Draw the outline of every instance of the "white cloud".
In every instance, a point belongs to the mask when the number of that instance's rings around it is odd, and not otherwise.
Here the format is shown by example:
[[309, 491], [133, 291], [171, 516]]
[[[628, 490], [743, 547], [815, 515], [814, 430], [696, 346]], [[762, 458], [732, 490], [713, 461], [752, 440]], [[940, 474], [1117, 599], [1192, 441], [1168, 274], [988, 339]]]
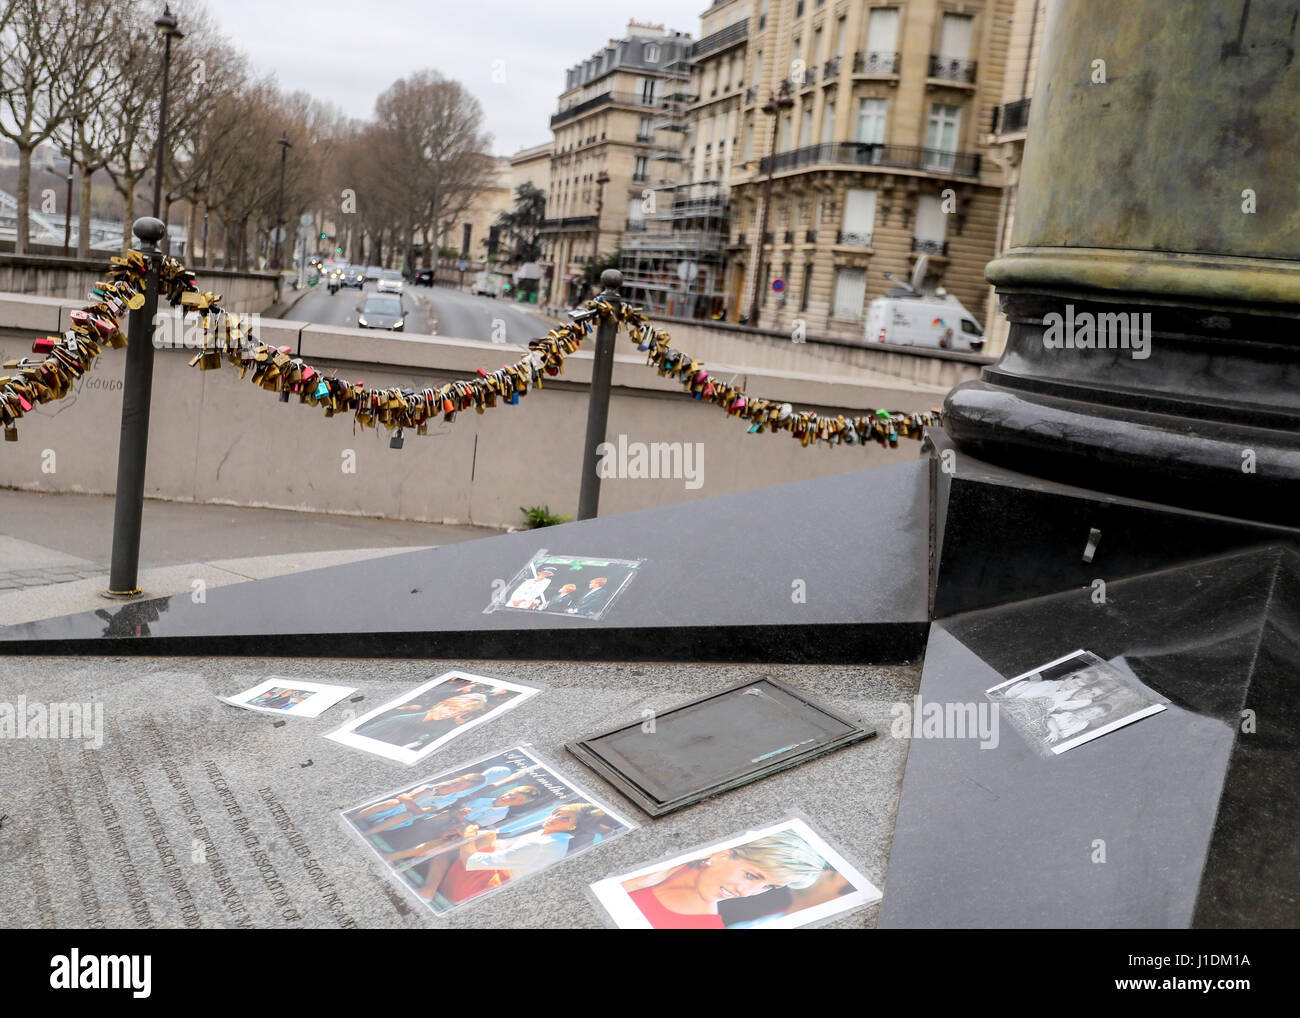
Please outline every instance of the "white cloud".
[[[372, 114], [375, 98], [397, 78], [419, 69], [432, 68], [463, 83], [483, 104], [486, 128], [494, 137], [494, 151], [503, 155], [550, 139], [549, 118], [563, 85], [564, 71], [625, 31], [628, 20], [651, 21], [699, 37], [699, 14], [711, 0], [486, 0], [293, 0], [209, 0], [209, 10], [222, 30], [262, 73], [273, 72], [283, 89], [307, 91], [360, 119]], [[503, 61], [505, 83], [492, 81], [493, 61]]]

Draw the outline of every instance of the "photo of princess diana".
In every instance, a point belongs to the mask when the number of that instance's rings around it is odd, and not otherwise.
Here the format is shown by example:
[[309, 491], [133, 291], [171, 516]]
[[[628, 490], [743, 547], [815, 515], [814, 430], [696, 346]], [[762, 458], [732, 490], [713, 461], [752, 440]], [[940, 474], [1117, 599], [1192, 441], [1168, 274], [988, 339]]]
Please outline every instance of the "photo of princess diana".
[[618, 928], [630, 929], [789, 929], [820, 922], [880, 900], [880, 891], [846, 861], [802, 819], [792, 819], [695, 849], [687, 854], [625, 874], [610, 877], [591, 885], [592, 892]]
[[354, 687], [331, 685], [277, 676], [270, 676], [259, 684], [234, 696], [222, 698], [225, 703], [251, 710], [300, 717], [315, 718], [345, 697], [356, 691]]
[[332, 740], [409, 765], [416, 763], [468, 730], [512, 708], [538, 692], [536, 688], [503, 680], [457, 672], [448, 672], [372, 710], [326, 736]]
[[485, 609], [486, 614], [502, 608], [592, 619], [600, 619], [619, 593], [628, 585], [643, 561], [554, 555], [542, 549], [505, 586], [501, 594]]
[[988, 689], [985, 694], [1010, 720], [1019, 733], [1042, 755], [1057, 755], [1133, 722], [1164, 710], [1166, 705], [1156, 695], [1140, 686], [1135, 677], [1129, 678], [1117, 667], [1089, 652], [1078, 650]]
[[629, 822], [587, 794], [527, 749], [516, 747], [392, 792], [342, 813], [345, 823], [382, 860], [390, 875], [435, 914], [442, 914], [563, 861], [630, 830]]

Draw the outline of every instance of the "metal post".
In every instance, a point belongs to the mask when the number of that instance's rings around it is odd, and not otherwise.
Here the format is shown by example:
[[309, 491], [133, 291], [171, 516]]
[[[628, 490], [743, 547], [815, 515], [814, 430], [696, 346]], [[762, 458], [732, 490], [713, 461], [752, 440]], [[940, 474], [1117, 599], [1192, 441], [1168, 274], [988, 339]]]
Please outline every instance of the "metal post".
[[272, 263], [272, 268], [278, 273], [281, 269], [281, 261], [282, 241], [288, 237], [284, 229], [283, 210], [285, 174], [288, 148], [292, 147], [286, 133], [282, 132], [282, 136], [278, 143], [282, 148], [278, 191], [276, 221], [276, 231]]
[[69, 162], [67, 176], [67, 192], [65, 214], [65, 234], [63, 248], [63, 257], [68, 257], [70, 253], [70, 232], [75, 162], [75, 147], [79, 123], [79, 119], [74, 117], [72, 121], [72, 132], [68, 152]]
[[[592, 372], [582, 474], [577, 517], [580, 521], [597, 517], [600, 487], [598, 446], [605, 442], [617, 323], [601, 321], [596, 330], [596, 342]], [[617, 311], [621, 304], [619, 293], [623, 280], [622, 273], [614, 269], [606, 269], [600, 279], [605, 290], [597, 298], [609, 301]]]
[[123, 393], [109, 588], [103, 595], [112, 598], [131, 598], [141, 593], [137, 583], [154, 358], [153, 331], [159, 296], [159, 274], [162, 256], [157, 244], [165, 236], [166, 227], [159, 218], [143, 217], [133, 223], [133, 232], [140, 241], [139, 248], [149, 261], [143, 307], [130, 313]]

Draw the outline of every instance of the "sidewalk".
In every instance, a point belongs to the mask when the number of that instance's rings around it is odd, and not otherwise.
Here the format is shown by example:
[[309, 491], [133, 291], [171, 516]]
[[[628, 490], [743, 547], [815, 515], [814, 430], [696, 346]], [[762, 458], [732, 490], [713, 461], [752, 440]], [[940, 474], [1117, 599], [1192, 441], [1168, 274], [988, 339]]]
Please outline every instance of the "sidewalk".
[[[140, 584], [147, 593], [160, 596], [194, 592], [196, 581], [209, 588], [500, 534], [496, 529], [277, 510], [147, 500], [143, 516]], [[103, 607], [111, 553], [114, 499], [103, 496], [38, 493], [0, 489], [0, 624], [12, 624]]]

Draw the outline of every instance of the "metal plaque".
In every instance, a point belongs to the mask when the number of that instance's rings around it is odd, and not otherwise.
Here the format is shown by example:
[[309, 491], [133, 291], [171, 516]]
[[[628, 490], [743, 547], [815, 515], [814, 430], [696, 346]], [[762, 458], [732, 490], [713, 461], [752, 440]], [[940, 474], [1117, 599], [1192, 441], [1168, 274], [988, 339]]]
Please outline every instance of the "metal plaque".
[[877, 734], [776, 679], [764, 677], [688, 702], [659, 714], [569, 743], [567, 750], [615, 786], [651, 816], [660, 816]]

